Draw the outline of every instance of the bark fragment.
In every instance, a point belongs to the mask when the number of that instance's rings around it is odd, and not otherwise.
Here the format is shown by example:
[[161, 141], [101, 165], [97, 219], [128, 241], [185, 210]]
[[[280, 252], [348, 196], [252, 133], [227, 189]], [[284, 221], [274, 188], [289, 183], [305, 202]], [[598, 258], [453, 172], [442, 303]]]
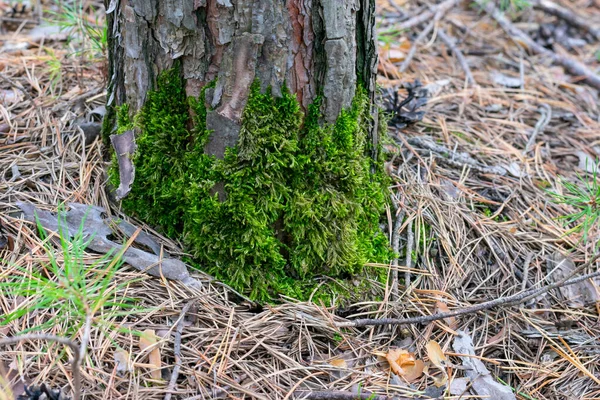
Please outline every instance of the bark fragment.
[[120, 184], [116, 191], [117, 201], [123, 198], [130, 192], [135, 176], [135, 167], [132, 161], [132, 157], [136, 150], [135, 138], [133, 130], [129, 130], [119, 135], [111, 135], [110, 139], [117, 157], [119, 169], [119, 174]]

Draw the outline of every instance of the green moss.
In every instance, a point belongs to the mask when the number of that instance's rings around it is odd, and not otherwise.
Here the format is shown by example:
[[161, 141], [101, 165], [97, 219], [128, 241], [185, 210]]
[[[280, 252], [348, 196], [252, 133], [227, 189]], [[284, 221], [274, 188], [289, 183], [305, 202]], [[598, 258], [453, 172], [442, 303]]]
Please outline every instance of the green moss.
[[174, 68], [160, 75], [156, 91], [149, 93], [146, 104], [132, 123], [127, 109], [117, 110], [118, 132], [135, 127], [141, 132], [137, 137], [138, 150], [134, 158], [136, 178], [130, 194], [122, 203], [124, 210], [161, 229], [171, 237], [182, 239], [196, 262], [201, 268], [255, 299], [266, 300], [282, 294], [301, 299], [324, 299], [364, 296], [370, 289], [369, 279], [385, 280], [385, 269], [364, 268], [365, 262], [387, 262], [391, 256], [385, 237], [378, 226], [386, 203], [387, 178], [382, 169], [383, 163], [371, 160], [366, 128], [370, 120], [368, 96], [359, 86], [352, 108], [342, 112], [335, 124], [325, 125], [320, 122], [320, 101], [314, 102], [305, 118], [294, 95], [286, 92], [276, 99], [269, 92], [261, 93], [259, 84], [253, 85], [243, 116], [238, 145], [227, 150], [222, 160], [203, 153], [210, 132], [206, 128], [206, 110], [203, 91], [199, 99], [186, 99], [178, 68]]

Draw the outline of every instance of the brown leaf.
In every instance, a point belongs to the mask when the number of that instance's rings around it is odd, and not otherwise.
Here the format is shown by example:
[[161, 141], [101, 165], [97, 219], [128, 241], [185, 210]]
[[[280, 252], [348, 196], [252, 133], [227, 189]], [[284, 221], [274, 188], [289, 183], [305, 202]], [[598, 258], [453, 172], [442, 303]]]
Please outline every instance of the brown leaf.
[[428, 356], [432, 364], [442, 371], [444, 371], [446, 365], [447, 359], [439, 344], [435, 341], [432, 340], [427, 343], [426, 348]]
[[388, 352], [385, 357], [389, 364], [391, 369], [395, 374], [400, 376], [409, 381], [417, 379], [423, 374], [424, 363], [420, 360], [416, 360], [414, 354], [402, 349], [393, 349]]
[[127, 372], [132, 371], [132, 367], [129, 353], [125, 349], [120, 349], [116, 351], [113, 356], [115, 363], [116, 368], [116, 372], [121, 376]]
[[[450, 310], [447, 305], [447, 304], [441, 301], [436, 301], [436, 313], [445, 313], [450, 311]], [[448, 325], [450, 328], [455, 329], [457, 328], [457, 321], [455, 317], [446, 317], [448, 318], [444, 318], [444, 320]]]
[[336, 367], [341, 368], [347, 368], [347, 364], [345, 360], [343, 359], [334, 359], [330, 361], [329, 360], [329, 364]]
[[142, 351], [152, 347], [149, 354], [149, 363], [155, 366], [157, 368], [153, 370], [151, 372], [152, 379], [161, 380], [161, 356], [159, 347], [156, 345], [157, 341], [157, 337], [154, 330], [148, 329], [143, 331], [140, 337], [139, 346]]

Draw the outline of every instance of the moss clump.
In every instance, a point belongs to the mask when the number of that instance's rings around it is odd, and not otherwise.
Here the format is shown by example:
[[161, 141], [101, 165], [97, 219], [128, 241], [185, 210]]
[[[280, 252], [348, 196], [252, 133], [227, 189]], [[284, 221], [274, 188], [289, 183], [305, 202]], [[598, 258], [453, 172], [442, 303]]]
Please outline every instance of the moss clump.
[[[327, 298], [339, 291], [347, 292], [343, 298], [365, 292], [367, 279], [382, 275], [363, 265], [367, 262], [387, 262], [391, 255], [386, 239], [378, 228], [386, 200], [387, 180], [380, 163], [375, 163], [369, 156], [366, 127], [370, 120], [368, 99], [364, 91], [359, 88], [352, 107], [342, 113], [334, 125], [320, 124], [319, 101], [313, 103], [305, 119], [294, 96], [286, 92], [277, 99], [268, 92], [262, 93], [258, 84], [253, 85], [243, 116], [238, 145], [226, 150], [223, 160], [203, 153], [210, 132], [206, 128], [206, 110], [203, 92], [199, 99], [186, 99], [178, 68], [163, 73], [158, 79], [157, 90], [148, 94], [147, 102], [134, 121], [141, 133], [137, 137], [138, 150], [134, 158], [136, 177], [130, 194], [122, 203], [123, 209], [160, 228], [169, 236], [183, 239], [195, 261], [205, 270], [255, 299], [266, 300], [280, 294], [306, 300], [317, 287], [316, 297]], [[120, 132], [131, 128], [131, 120], [126, 110], [116, 113]], [[340, 280], [337, 284], [319, 286], [318, 278], [325, 276]]]

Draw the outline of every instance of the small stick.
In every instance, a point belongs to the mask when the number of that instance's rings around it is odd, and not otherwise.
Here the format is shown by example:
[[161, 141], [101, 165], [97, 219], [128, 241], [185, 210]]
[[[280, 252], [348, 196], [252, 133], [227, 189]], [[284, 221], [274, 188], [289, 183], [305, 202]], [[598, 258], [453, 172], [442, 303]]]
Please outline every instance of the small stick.
[[350, 321], [336, 323], [335, 327], [356, 327], [369, 326], [392, 325], [405, 325], [430, 322], [461, 315], [474, 313], [480, 311], [502, 306], [506, 307], [526, 302], [531, 299], [536, 297], [553, 289], [574, 284], [589, 279], [600, 276], [600, 271], [593, 272], [576, 278], [569, 279], [594, 263], [600, 258], [600, 254], [597, 254], [589, 261], [581, 265], [563, 278], [555, 283], [532, 289], [510, 296], [502, 297], [472, 306], [447, 312], [430, 315], [400, 319], [396, 318], [366, 319], [358, 319]]
[[[392, 249], [395, 255], [399, 254], [400, 231], [405, 214], [402, 210], [398, 215], [395, 221], [393, 229], [392, 238]], [[397, 256], [392, 263], [393, 268], [392, 273], [392, 286], [391, 290], [392, 294], [392, 300], [394, 301], [398, 299], [398, 274], [399, 260]]]
[[412, 254], [414, 243], [413, 222], [410, 220], [407, 229], [407, 236], [406, 255], [405, 264], [407, 269], [405, 272], [405, 288], [408, 293], [410, 286], [410, 282], [411, 278], [410, 269], [412, 265]]
[[417, 48], [420, 42], [422, 42], [429, 33], [435, 26], [436, 20], [433, 20], [428, 24], [424, 30], [420, 32], [420, 33], [415, 40], [412, 45], [407, 56], [399, 68], [399, 71], [402, 73], [407, 69], [410, 64], [416, 53]]
[[476, 83], [474, 79], [467, 61], [465, 57], [462, 52], [456, 45], [455, 41], [451, 38], [445, 33], [444, 29], [440, 28], [437, 33], [439, 38], [447, 45], [456, 57], [465, 73], [467, 79], [467, 83], [472, 85]]
[[178, 321], [177, 325], [176, 332], [174, 339], [174, 345], [175, 365], [163, 400], [170, 400], [174, 391], [176, 390], [177, 380], [182, 365], [181, 350], [181, 344], [183, 328], [184, 328], [185, 316], [188, 311], [195, 301], [196, 300], [192, 300], [185, 305], [181, 311]]
[[56, 342], [66, 346], [70, 347], [73, 353], [72, 367], [73, 385], [73, 400], [79, 400], [81, 395], [81, 380], [79, 367], [81, 359], [80, 356], [85, 350], [82, 351], [80, 347], [74, 342], [66, 338], [58, 336], [45, 334], [26, 334], [24, 335], [20, 335], [0, 340], [0, 347], [3, 346], [17, 343], [22, 341], [43, 340]]
[[583, 30], [590, 33], [596, 40], [600, 40], [600, 29], [593, 26], [584, 19], [570, 10], [560, 5], [548, 0], [534, 0], [532, 4], [534, 8], [538, 8], [547, 13], [563, 20], [572, 26]]
[[543, 132], [545, 128], [550, 121], [552, 117], [552, 109], [548, 104], [542, 103], [541, 106], [542, 106], [539, 110], [541, 114], [540, 118], [535, 125], [534, 130], [526, 145], [525, 149], [523, 154], [527, 154], [530, 150], [533, 145], [534, 145], [536, 138], [540, 132]]
[[530, 251], [526, 256], [523, 267], [522, 281], [521, 285], [521, 289], [522, 291], [526, 290], [528, 282], [529, 268], [534, 254]]
[[515, 40], [519, 40], [536, 53], [547, 57], [557, 64], [561, 65], [569, 74], [582, 77], [585, 82], [596, 89], [600, 90], [600, 76], [583, 64], [576, 60], [567, 56], [558, 54], [545, 48], [534, 41], [525, 33], [521, 30], [517, 28], [505, 17], [503, 13], [490, 2], [486, 0], [475, 0], [477, 4], [481, 7], [494, 18], [507, 34]]

